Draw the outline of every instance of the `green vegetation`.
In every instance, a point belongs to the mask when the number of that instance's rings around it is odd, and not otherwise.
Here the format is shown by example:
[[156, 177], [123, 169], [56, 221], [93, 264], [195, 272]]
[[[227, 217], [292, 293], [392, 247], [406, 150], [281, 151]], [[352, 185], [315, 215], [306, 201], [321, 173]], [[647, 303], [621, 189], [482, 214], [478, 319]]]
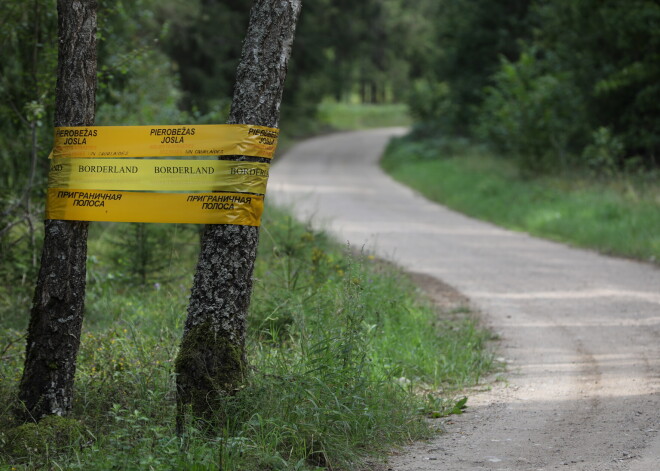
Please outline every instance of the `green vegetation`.
[[420, 2], [419, 7], [434, 23], [419, 40], [433, 45], [417, 64], [421, 73], [415, 77], [409, 100], [412, 114], [436, 135], [468, 137], [487, 143], [492, 149], [517, 163], [522, 170], [532, 175], [583, 167], [609, 172], [631, 168], [646, 169], [657, 168], [660, 149], [660, 64], [658, 57], [660, 42], [660, 5], [654, 0], [619, 1], [615, 0], [522, 0], [511, 2], [488, 0], [437, 0], [433, 2]]
[[[72, 420], [14, 428], [11, 418], [22, 361], [25, 329], [40, 248], [47, 167], [44, 160], [51, 146], [57, 38], [56, 0], [5, 0], [0, 45], [8, 58], [0, 63], [0, 316], [0, 467], [71, 469], [355, 469], [366, 454], [429, 433], [420, 417], [462, 412], [466, 403], [453, 397], [463, 386], [475, 383], [491, 363], [483, 348], [487, 335], [463, 317], [451, 316], [439, 321], [402, 276], [364, 256], [347, 256], [325, 238], [273, 210], [264, 225], [250, 324], [249, 365], [246, 386], [226, 401], [213, 419], [224, 423], [217, 434], [187, 426], [184, 438], [174, 434], [173, 366], [199, 241], [197, 227], [93, 224], [90, 246], [87, 316], [76, 385], [77, 397]], [[612, 253], [657, 260], [660, 255], [657, 175], [660, 131], [660, 7], [656, 1], [575, 0], [502, 2], [491, 0], [419, 0], [412, 9], [405, 0], [316, 0], [305, 5], [293, 51], [282, 111], [283, 133], [293, 138], [322, 131], [408, 124], [408, 108], [422, 133], [393, 143], [384, 164], [397, 178], [462, 211], [511, 227]], [[226, 118], [250, 3], [236, 0], [116, 0], [99, 11], [98, 124], [219, 123]], [[441, 388], [447, 396], [423, 395]]]
[[510, 161], [495, 157], [483, 148], [472, 145], [467, 140], [449, 139], [419, 139], [413, 135], [392, 141], [381, 164], [397, 179], [419, 190], [427, 197], [472, 216], [484, 219], [509, 228], [526, 231], [532, 234], [598, 250], [602, 252], [653, 261], [660, 261], [660, 192], [657, 173], [618, 173], [614, 175], [596, 177], [587, 171], [533, 177], [529, 177]]
[[434, 45], [415, 59], [408, 102], [417, 127], [412, 137], [395, 141], [382, 165], [400, 180], [422, 191], [425, 195], [468, 214], [509, 227], [614, 254], [656, 261], [660, 255], [658, 164], [660, 125], [660, 71], [658, 55], [660, 40], [660, 5], [650, 0], [623, 3], [612, 0], [576, 0], [499, 2], [491, 0], [439, 0], [417, 4], [423, 18], [432, 19], [432, 26], [421, 28], [418, 43]]
[[317, 119], [320, 124], [329, 126], [332, 130], [352, 130], [383, 127], [404, 126], [411, 126], [411, 121], [406, 104], [376, 104], [323, 102], [319, 106]]
[[7, 430], [3, 437], [4, 447], [8, 454], [17, 458], [29, 459], [30, 454], [46, 456], [55, 455], [65, 450], [73, 444], [79, 445], [84, 435], [84, 429], [80, 422], [72, 419], [56, 416], [48, 416], [38, 423], [29, 423]]
[[58, 441], [47, 439], [58, 424], [43, 423], [15, 429], [11, 413], [18, 405], [15, 396], [23, 360], [28, 288], [23, 298], [16, 293], [0, 305], [0, 466], [22, 469], [197, 469], [250, 470], [358, 469], [365, 458], [413, 438], [430, 435], [423, 417], [459, 413], [464, 405], [456, 396], [492, 368], [492, 358], [485, 348], [489, 336], [462, 313], [444, 313], [440, 316], [414, 289], [406, 277], [367, 255], [354, 255], [275, 208], [267, 208], [255, 273], [256, 281], [249, 322], [249, 368], [246, 386], [217, 408], [223, 425], [216, 431], [200, 430], [188, 424], [181, 439], [175, 433], [174, 365], [198, 243], [198, 232], [191, 226], [147, 225], [171, 236], [163, 249], [169, 252], [167, 267], [150, 275], [147, 284], [140, 283], [141, 277], [124, 277], [125, 267], [116, 255], [116, 224], [94, 224], [91, 233], [87, 311], [76, 380], [76, 399], [68, 433], [58, 432]]

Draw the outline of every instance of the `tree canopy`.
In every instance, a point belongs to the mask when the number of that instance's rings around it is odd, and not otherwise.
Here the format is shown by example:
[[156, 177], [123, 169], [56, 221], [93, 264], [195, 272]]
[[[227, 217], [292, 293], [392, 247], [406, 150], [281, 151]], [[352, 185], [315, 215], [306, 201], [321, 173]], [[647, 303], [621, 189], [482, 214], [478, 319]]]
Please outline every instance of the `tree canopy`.
[[660, 99], [659, 36], [660, 4], [653, 0], [637, 0], [629, 2], [586, 0], [520, 0], [513, 2], [490, 0], [438, 0], [429, 12], [434, 19], [430, 65], [420, 72], [422, 83], [413, 89], [411, 104], [413, 113], [443, 132], [481, 138], [506, 155], [515, 156], [528, 170], [543, 171], [575, 165], [614, 169], [632, 165], [655, 168], [659, 149]]

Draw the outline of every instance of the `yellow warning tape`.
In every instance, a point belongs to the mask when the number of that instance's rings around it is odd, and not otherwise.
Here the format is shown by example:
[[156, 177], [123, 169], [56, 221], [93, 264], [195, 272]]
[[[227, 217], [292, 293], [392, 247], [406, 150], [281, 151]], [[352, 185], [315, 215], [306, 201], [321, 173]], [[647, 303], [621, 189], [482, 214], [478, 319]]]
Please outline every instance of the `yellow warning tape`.
[[230, 155], [246, 155], [259, 157], [272, 158], [276, 147], [279, 133], [279, 129], [260, 126], [248, 125], [168, 125], [166, 126], [102, 126], [80, 127], [56, 127], [53, 157], [124, 157], [128, 158], [143, 157]]
[[226, 224], [259, 226], [263, 207], [263, 196], [228, 193], [160, 193], [72, 190], [48, 188], [46, 219], [94, 221], [166, 223]]
[[77, 158], [55, 158], [51, 160], [48, 188], [108, 190], [205, 191], [244, 192], [265, 194], [269, 171], [269, 164], [233, 161], [207, 160], [116, 159]]

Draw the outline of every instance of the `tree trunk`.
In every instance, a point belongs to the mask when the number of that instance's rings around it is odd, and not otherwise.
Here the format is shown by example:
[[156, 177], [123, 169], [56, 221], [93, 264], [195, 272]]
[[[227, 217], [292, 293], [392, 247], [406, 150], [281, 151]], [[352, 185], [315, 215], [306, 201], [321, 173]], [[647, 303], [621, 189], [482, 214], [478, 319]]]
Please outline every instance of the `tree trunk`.
[[[45, 224], [45, 238], [28, 331], [25, 364], [18, 394], [25, 407], [17, 413], [24, 420], [39, 420], [48, 415], [65, 415], [71, 410], [77, 351], [79, 347], [84, 305], [88, 222], [48, 220]], [[55, 126], [84, 126], [93, 124], [95, 115], [96, 66], [96, 0], [57, 0], [59, 40], [55, 119]]]
[[[176, 361], [178, 417], [178, 427], [180, 432], [187, 406], [191, 406], [193, 414], [198, 418], [211, 419], [219, 400], [232, 393], [242, 383], [246, 367], [245, 343], [247, 314], [252, 288], [252, 276], [259, 235], [258, 227], [231, 225], [208, 225], [204, 234], [193, 284], [181, 346]], [[278, 127], [280, 105], [287, 68], [302, 0], [255, 0], [250, 15], [250, 20], [237, 73], [233, 100], [229, 120], [229, 124], [252, 124], [273, 127]], [[257, 158], [238, 156], [234, 160], [261, 161]]]

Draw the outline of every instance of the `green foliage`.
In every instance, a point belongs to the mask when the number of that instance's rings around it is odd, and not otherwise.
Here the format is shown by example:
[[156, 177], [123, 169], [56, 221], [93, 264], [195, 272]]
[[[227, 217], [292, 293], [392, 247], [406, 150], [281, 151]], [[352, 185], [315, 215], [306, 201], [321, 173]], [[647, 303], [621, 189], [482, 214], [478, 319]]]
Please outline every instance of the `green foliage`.
[[443, 126], [446, 122], [448, 116], [452, 109], [451, 94], [449, 86], [447, 82], [436, 82], [422, 78], [414, 81], [408, 96], [408, 102], [415, 119], [424, 123], [439, 126]]
[[420, 410], [422, 412], [431, 418], [438, 418], [453, 415], [459, 415], [465, 412], [467, 408], [467, 396], [457, 400], [441, 398], [439, 398], [429, 393], [426, 398], [426, 402]]
[[[410, 9], [403, 0], [364, 0], [359, 2], [328, 0], [317, 0], [305, 4], [297, 29], [296, 41], [293, 48], [282, 109], [283, 121], [296, 128], [292, 133], [301, 134], [299, 127], [304, 127], [315, 114], [319, 103], [330, 97], [338, 102], [348, 102], [356, 99], [363, 103], [387, 103], [405, 98], [410, 67], [408, 58], [422, 55], [420, 50], [429, 44], [419, 45], [420, 32], [429, 27], [427, 22], [418, 21], [423, 17], [422, 9]], [[155, 16], [166, 22], [160, 48], [176, 63], [183, 93], [182, 106], [187, 112], [205, 114], [226, 110], [233, 91], [233, 81], [248, 20], [250, 2], [200, 0], [190, 1], [170, 0], [167, 5], [157, 7]]]
[[172, 263], [171, 257], [179, 244], [188, 242], [197, 235], [190, 225], [176, 224], [161, 224], [129, 223], [114, 225], [112, 232], [108, 234], [112, 248], [109, 253], [116, 279], [132, 283], [139, 283], [145, 285], [149, 283], [160, 282], [172, 275], [163, 273]]
[[[100, 5], [98, 19], [98, 58], [97, 125], [177, 124], [189, 120], [189, 116], [179, 110], [179, 103], [182, 97], [176, 66], [160, 48], [177, 17], [185, 16], [186, 6], [178, 0], [159, 2], [154, 0], [120, 1]], [[165, 12], [171, 15], [171, 19], [162, 16]]]
[[515, 159], [525, 173], [544, 173], [579, 166], [591, 168], [604, 155], [595, 149], [594, 136], [606, 128], [614, 141], [624, 145], [611, 164], [611, 169], [635, 166], [656, 167], [660, 140], [660, 55], [660, 5], [654, 0], [619, 1], [615, 0], [560, 0], [556, 1], [528, 0], [515, 2], [446, 0], [420, 6], [433, 21], [432, 33], [427, 36], [435, 46], [427, 55], [425, 67], [409, 96], [412, 116], [435, 128], [436, 132], [482, 139], [503, 155]]
[[[417, 60], [424, 65], [414, 77], [423, 79], [422, 84], [429, 89], [428, 99], [434, 102], [440, 99], [442, 108], [436, 111], [433, 122], [444, 132], [461, 135], [468, 135], [480, 111], [484, 88], [492, 83], [491, 75], [498, 70], [501, 56], [512, 61], [517, 58], [519, 51], [519, 39], [528, 37], [530, 28], [526, 16], [531, 0], [521, 0], [505, 2], [490, 0], [464, 1], [438, 0], [431, 2], [422, 2], [417, 8], [422, 11], [422, 22], [431, 24], [431, 32], [423, 40], [430, 41], [426, 54]], [[416, 89], [410, 96], [411, 113], [415, 116], [428, 116], [429, 105]], [[434, 88], [433, 83], [442, 84], [440, 89]]]
[[0, 46], [6, 59], [0, 62], [0, 154], [0, 165], [3, 170], [0, 174], [0, 284], [16, 284], [33, 277], [40, 235], [36, 226], [41, 217], [40, 199], [45, 181], [46, 165], [40, 165], [38, 159], [47, 153], [51, 134], [47, 123], [52, 122], [57, 48], [56, 33], [57, 21], [54, 0], [38, 0], [30, 2], [9, 0], [3, 3], [2, 26], [0, 30]]
[[[394, 444], [430, 434], [423, 418], [435, 411], [451, 412], [456, 389], [475, 383], [493, 364], [484, 347], [489, 335], [475, 327], [471, 320], [454, 315], [440, 315], [422, 299], [404, 276], [367, 255], [351, 255], [323, 235], [295, 222], [286, 213], [268, 207], [255, 272], [255, 286], [249, 321], [247, 384], [217, 408], [221, 425], [216, 432], [187, 427], [182, 439], [175, 434], [174, 361], [185, 311], [190, 280], [163, 281], [159, 289], [151, 285], [129, 285], [117, 282], [109, 242], [114, 224], [96, 225], [90, 236], [91, 259], [86, 318], [78, 362], [73, 418], [82, 422], [84, 439], [63, 446], [57, 456], [49, 454], [46, 465], [54, 468], [96, 470], [119, 469], [174, 469], [272, 470], [360, 469], [366, 457], [386, 451]], [[0, 430], [10, 430], [24, 351], [23, 338], [6, 324], [0, 332]], [[0, 466], [39, 470], [44, 455], [0, 450]], [[195, 248], [182, 238], [167, 272], [191, 274], [195, 259]], [[15, 328], [22, 328], [23, 320], [15, 319]]]
[[337, 103], [327, 101], [319, 105], [317, 120], [322, 125], [326, 125], [335, 130], [355, 130], [381, 127], [404, 126], [410, 125], [410, 118], [408, 112], [407, 106], [403, 104], [359, 104]]
[[602, 127], [609, 128], [613, 136], [623, 139], [626, 157], [643, 156], [648, 165], [655, 165], [660, 143], [660, 109], [657, 105], [660, 101], [660, 27], [660, 5], [654, 0], [637, 0], [625, 3], [614, 0], [582, 0], [578, 2], [567, 0], [550, 2], [539, 2], [534, 12], [539, 25], [535, 42], [546, 55], [544, 60], [548, 66], [557, 71], [570, 71], [585, 103], [588, 114], [586, 116], [593, 132]]
[[206, 114], [226, 109], [231, 99], [236, 68], [240, 57], [242, 43], [248, 25], [249, 2], [233, 0], [229, 1], [197, 0], [172, 0], [163, 4], [153, 3], [154, 17], [160, 22], [164, 22], [166, 26], [162, 30], [162, 40], [160, 47], [176, 65], [176, 69], [181, 79], [182, 100], [180, 104], [184, 110], [195, 113]]
[[[393, 141], [387, 151], [383, 165], [394, 177], [420, 191], [426, 196], [472, 216], [488, 220], [506, 227], [609, 253], [653, 261], [660, 260], [660, 215], [657, 171], [653, 172], [608, 175], [599, 169], [600, 181], [594, 181], [592, 171], [581, 174], [529, 178], [522, 175], [516, 166], [476, 148], [448, 157], [430, 143], [424, 144], [408, 138]], [[594, 157], [616, 151], [618, 145], [606, 132], [602, 132], [592, 150]]]
[[[0, 45], [11, 59], [0, 63], [0, 146], [0, 164], [4, 170], [0, 175], [0, 285], [18, 285], [21, 291], [29, 289], [30, 282], [35, 278], [38, 255], [42, 238], [40, 221], [43, 217], [44, 195], [47, 167], [46, 157], [51, 146], [57, 49], [57, 23], [56, 2], [52, 0], [21, 2], [11, 0], [3, 3], [3, 27], [0, 33]], [[178, 111], [178, 79], [168, 59], [157, 47], [162, 24], [153, 16], [156, 5], [171, 6], [171, 2], [156, 2], [152, 0], [122, 1], [101, 5], [99, 13], [98, 124], [142, 124], [158, 122], [170, 124], [184, 120], [186, 115]]]
[[[471, 349], [459, 350], [452, 339], [454, 325], [450, 322], [438, 324], [429, 316], [430, 312], [417, 306], [401, 287], [411, 288], [407, 282], [385, 271], [386, 276], [374, 276], [368, 272], [370, 267], [354, 261], [349, 263], [327, 248], [325, 238], [310, 231], [300, 232], [286, 220], [269, 226], [287, 232], [278, 239], [287, 241], [286, 245], [276, 245], [271, 249], [283, 260], [263, 273], [257, 271], [254, 276], [265, 282], [283, 284], [277, 296], [271, 294], [268, 302], [252, 310], [251, 328], [264, 333], [263, 341], [277, 338], [278, 342], [291, 341], [289, 330], [297, 325], [302, 339], [313, 343], [320, 332], [327, 332], [327, 326], [333, 324], [333, 317], [340, 318], [359, 314], [360, 318], [347, 317], [345, 323], [359, 327], [368, 338], [369, 366], [376, 379], [389, 377], [438, 386], [455, 380], [457, 385], [478, 381], [479, 368], [468, 368], [458, 376], [452, 365], [480, 365], [476, 357], [472, 357]], [[460, 327], [462, 343], [472, 342], [476, 352], [481, 351], [486, 339], [470, 322], [463, 322]], [[321, 302], [331, 303], [332, 299], [343, 300], [348, 306], [336, 305], [328, 309]], [[430, 323], [438, 329], [420, 329], [420, 325]], [[262, 293], [258, 283], [255, 287], [255, 295], [259, 300]], [[313, 284], [303, 284], [300, 280], [316, 280]], [[264, 245], [272, 240], [266, 235]], [[378, 272], [387, 269], [377, 265]], [[340, 334], [340, 338], [346, 338], [349, 334]], [[389, 293], [384, 300], [383, 293]]]
[[622, 140], [612, 135], [611, 131], [607, 128], [601, 127], [594, 132], [592, 136], [593, 142], [586, 147], [583, 153], [583, 160], [587, 167], [593, 172], [595, 176], [603, 176], [612, 177], [615, 173], [620, 162], [624, 154], [624, 146]]
[[565, 170], [569, 162], [569, 153], [584, 136], [585, 113], [582, 105], [580, 93], [574, 86], [570, 75], [546, 72], [533, 53], [523, 53], [516, 64], [503, 60], [501, 68], [493, 77], [493, 86], [486, 89], [486, 96], [479, 121], [478, 133], [495, 147], [501, 153], [514, 157], [523, 171], [530, 173], [541, 173], [558, 169]]

